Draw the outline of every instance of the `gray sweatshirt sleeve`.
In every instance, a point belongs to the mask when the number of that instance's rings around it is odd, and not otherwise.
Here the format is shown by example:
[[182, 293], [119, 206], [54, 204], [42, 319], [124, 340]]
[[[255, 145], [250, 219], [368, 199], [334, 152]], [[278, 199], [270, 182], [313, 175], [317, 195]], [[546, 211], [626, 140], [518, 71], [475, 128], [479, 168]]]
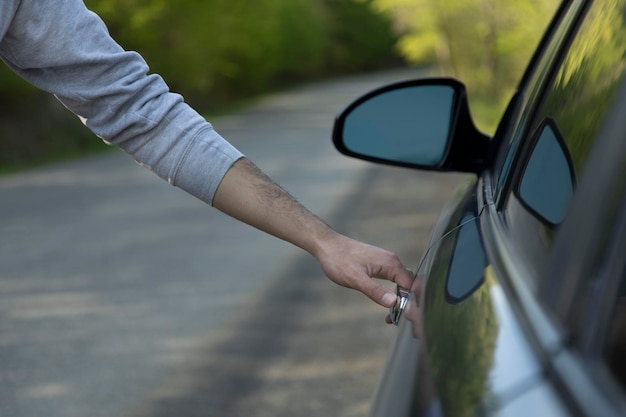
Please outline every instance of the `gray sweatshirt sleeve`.
[[21, 0], [0, 44], [0, 58], [12, 69], [32, 84], [55, 95], [67, 108], [73, 112], [98, 136], [108, 143], [116, 145], [133, 156], [139, 163], [149, 168], [162, 178], [210, 204], [222, 178], [230, 166], [243, 155], [222, 138], [208, 122], [183, 101], [182, 97], [170, 91], [159, 75], [148, 75], [148, 66], [137, 53], [124, 51], [109, 35], [107, 29], [101, 19], [87, 9], [81, 0], [51, 0], [47, 1]]

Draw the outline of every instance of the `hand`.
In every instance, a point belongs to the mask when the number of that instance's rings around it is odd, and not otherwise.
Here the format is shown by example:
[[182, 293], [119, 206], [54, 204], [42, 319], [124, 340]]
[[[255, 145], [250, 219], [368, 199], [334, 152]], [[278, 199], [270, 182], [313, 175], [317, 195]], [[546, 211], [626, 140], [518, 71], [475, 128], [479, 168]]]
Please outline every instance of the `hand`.
[[412, 275], [394, 253], [348, 238], [334, 231], [325, 223], [310, 212], [290, 195], [246, 159], [242, 158], [232, 166], [222, 180], [213, 201], [215, 207], [233, 217], [295, 245], [309, 252], [319, 261], [324, 272], [331, 280], [339, 285], [357, 290], [363, 293], [375, 302], [387, 308], [393, 306], [397, 299], [393, 291], [372, 280], [372, 278], [386, 279], [406, 288], [410, 288], [412, 281]]
[[397, 298], [395, 293], [391, 290], [373, 280], [372, 278], [384, 279], [394, 282], [404, 288], [410, 288], [413, 280], [412, 273], [405, 267], [394, 253], [354, 240], [334, 232], [323, 244], [321, 253], [316, 256], [321, 265], [322, 269], [329, 279], [339, 285], [359, 291], [381, 306], [389, 308], [396, 304]]

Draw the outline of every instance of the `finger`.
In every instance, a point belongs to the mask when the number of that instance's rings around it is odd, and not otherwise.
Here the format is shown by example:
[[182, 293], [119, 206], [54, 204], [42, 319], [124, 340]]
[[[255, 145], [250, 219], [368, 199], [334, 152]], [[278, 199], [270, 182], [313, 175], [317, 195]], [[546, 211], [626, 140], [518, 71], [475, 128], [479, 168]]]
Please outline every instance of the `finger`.
[[412, 271], [401, 263], [396, 257], [396, 262], [390, 262], [387, 267], [383, 267], [373, 276], [376, 278], [388, 280], [395, 283], [401, 287], [407, 289], [411, 288], [412, 283], [414, 279], [414, 275]]
[[393, 283], [394, 282], [401, 287], [405, 289], [410, 289], [414, 280], [414, 273], [408, 268], [402, 265], [394, 275]]
[[373, 301], [380, 305], [384, 307], [389, 308], [393, 307], [396, 303], [398, 299], [396, 294], [384, 286], [379, 284], [368, 277], [361, 281], [358, 290], [360, 291]]

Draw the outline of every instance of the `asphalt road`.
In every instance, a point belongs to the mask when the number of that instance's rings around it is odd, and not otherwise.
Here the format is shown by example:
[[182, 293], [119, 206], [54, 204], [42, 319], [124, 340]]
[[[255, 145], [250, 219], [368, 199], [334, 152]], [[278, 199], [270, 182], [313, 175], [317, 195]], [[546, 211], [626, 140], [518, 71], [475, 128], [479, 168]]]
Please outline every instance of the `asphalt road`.
[[[385, 312], [362, 295], [330, 284], [310, 255], [230, 219], [150, 174], [119, 151], [0, 178], [0, 417], [44, 416], [49, 417], [274, 416], [364, 416], [396, 330], [384, 324]], [[460, 181], [460, 177], [376, 166], [341, 156], [332, 148], [329, 138], [334, 115], [353, 98], [383, 83], [420, 75], [414, 71], [396, 71], [318, 83], [265, 98], [242, 112], [214, 120], [214, 127], [306, 205], [342, 232], [397, 252], [409, 267], [417, 264], [433, 218]]]

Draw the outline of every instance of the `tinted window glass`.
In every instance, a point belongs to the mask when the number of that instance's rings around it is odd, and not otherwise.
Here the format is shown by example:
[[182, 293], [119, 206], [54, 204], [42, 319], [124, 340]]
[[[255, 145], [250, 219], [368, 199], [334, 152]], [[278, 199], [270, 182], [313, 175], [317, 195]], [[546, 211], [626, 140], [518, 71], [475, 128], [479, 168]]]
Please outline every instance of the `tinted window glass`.
[[[571, 166], [573, 179], [579, 177], [590, 150], [611, 108], [614, 97], [626, 74], [626, 63], [624, 59], [626, 48], [625, 6], [620, 2], [613, 0], [596, 1], [587, 13], [578, 33], [555, 76], [542, 105], [539, 109], [535, 124], [531, 131], [535, 133], [534, 138], [546, 133], [544, 127], [547, 120], [551, 120], [563, 146], [563, 153]], [[564, 161], [552, 151], [552, 162], [546, 159], [545, 150], [539, 149], [539, 156], [533, 140], [529, 140], [520, 162], [519, 176], [514, 187], [516, 193], [508, 200], [505, 212], [514, 236], [519, 237], [519, 246], [526, 262], [537, 272], [544, 264], [557, 226], [566, 213], [571, 197], [566, 190], [562, 190], [560, 195], [546, 195], [546, 190], [542, 189], [548, 183], [557, 184], [561, 182], [567, 183], [567, 169], [554, 166]], [[531, 195], [532, 205], [523, 197]]]
[[529, 123], [532, 112], [541, 94], [551, 63], [555, 59], [568, 32], [567, 29], [575, 19], [580, 9], [580, 4], [574, 4], [565, 10], [556, 30], [546, 44], [534, 67], [530, 67], [525, 83], [521, 86], [522, 90], [521, 94], [522, 100], [521, 106], [523, 110], [520, 115], [510, 139], [508, 145], [502, 148], [502, 153], [498, 157], [494, 167], [495, 176], [498, 189], [502, 189], [508, 177], [515, 158]]

